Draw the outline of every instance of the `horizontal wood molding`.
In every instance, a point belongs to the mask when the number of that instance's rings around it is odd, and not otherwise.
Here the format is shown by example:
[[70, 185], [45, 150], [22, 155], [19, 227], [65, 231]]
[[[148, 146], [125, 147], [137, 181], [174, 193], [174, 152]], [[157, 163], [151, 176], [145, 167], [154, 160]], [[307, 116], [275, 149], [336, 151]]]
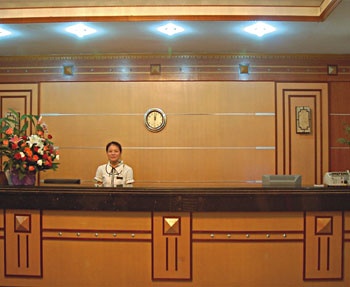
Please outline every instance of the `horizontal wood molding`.
[[[191, 55], [145, 55], [131, 54], [115, 55], [79, 55], [8, 57], [0, 57], [0, 74], [2, 83], [11, 82], [76, 81], [212, 81], [268, 80], [309, 81], [344, 81], [350, 78], [350, 55], [243, 55], [227, 54], [215, 55], [211, 54]], [[151, 65], [160, 65], [160, 73], [153, 74]], [[248, 73], [240, 74], [240, 65], [248, 65]]]

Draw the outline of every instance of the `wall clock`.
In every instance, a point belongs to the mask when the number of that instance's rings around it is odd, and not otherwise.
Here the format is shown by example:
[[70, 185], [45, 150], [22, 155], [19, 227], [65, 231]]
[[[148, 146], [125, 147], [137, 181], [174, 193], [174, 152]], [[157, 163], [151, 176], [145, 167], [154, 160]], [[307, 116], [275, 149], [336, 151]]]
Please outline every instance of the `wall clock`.
[[148, 110], [147, 110], [145, 114], [144, 115], [144, 121], [146, 128], [150, 131], [154, 132], [158, 132], [162, 130], [165, 127], [166, 123], [166, 115], [161, 109], [157, 108], [152, 108]]

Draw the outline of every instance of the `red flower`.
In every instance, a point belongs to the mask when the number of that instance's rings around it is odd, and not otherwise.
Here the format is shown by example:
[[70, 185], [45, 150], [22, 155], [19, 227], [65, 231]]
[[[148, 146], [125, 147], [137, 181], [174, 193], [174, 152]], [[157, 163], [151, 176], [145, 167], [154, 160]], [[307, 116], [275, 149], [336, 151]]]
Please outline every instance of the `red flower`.
[[21, 159], [21, 154], [20, 153], [16, 153], [14, 156], [15, 159], [17, 160]]
[[52, 166], [52, 164], [48, 159], [47, 161], [45, 161], [44, 165], [46, 166], [50, 166], [48, 167]]
[[14, 150], [18, 148], [18, 145], [16, 143], [12, 143], [11, 148]]

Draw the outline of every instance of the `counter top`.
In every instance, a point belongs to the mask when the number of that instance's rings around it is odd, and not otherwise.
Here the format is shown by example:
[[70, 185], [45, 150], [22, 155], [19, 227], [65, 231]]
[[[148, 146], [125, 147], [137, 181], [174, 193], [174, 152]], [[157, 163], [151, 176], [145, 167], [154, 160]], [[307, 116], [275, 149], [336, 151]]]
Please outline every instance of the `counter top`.
[[248, 211], [252, 212], [257, 211], [340, 211], [350, 210], [350, 188], [315, 187], [294, 189], [288, 188], [123, 188], [118, 189], [106, 188], [60, 187], [0, 187], [0, 209], [70, 210], [120, 211], [168, 211], [207, 212]]

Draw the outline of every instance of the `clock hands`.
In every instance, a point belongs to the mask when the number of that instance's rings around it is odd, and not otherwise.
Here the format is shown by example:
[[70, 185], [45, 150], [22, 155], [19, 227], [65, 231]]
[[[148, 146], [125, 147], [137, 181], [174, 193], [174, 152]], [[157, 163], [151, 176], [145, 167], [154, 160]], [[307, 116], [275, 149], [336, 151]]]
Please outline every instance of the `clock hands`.
[[166, 116], [164, 112], [160, 109], [156, 108], [152, 108], [147, 111], [144, 116], [144, 120], [145, 122], [146, 128], [153, 132], [158, 132], [162, 130], [165, 127], [166, 123]]

